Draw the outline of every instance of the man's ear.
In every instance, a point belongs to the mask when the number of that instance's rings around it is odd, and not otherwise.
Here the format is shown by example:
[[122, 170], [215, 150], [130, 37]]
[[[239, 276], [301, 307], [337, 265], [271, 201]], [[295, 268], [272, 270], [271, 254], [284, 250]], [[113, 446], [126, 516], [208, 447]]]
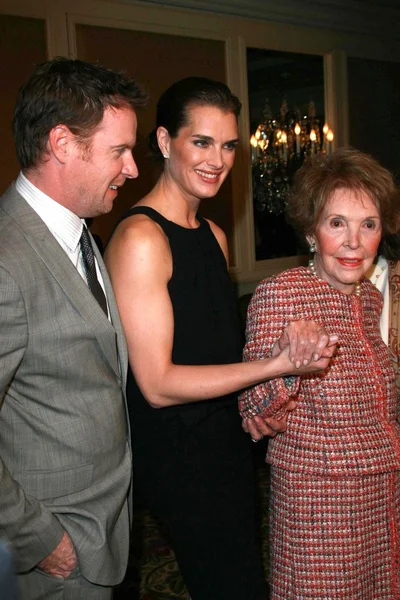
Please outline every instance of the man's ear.
[[157, 128], [157, 139], [160, 150], [164, 157], [165, 158], [169, 158], [170, 154], [170, 137], [169, 133], [167, 129], [161, 126]]
[[67, 126], [60, 124], [50, 130], [48, 141], [47, 148], [50, 154], [54, 156], [60, 163], [65, 163], [69, 154], [71, 150], [71, 146], [73, 142], [73, 135]]

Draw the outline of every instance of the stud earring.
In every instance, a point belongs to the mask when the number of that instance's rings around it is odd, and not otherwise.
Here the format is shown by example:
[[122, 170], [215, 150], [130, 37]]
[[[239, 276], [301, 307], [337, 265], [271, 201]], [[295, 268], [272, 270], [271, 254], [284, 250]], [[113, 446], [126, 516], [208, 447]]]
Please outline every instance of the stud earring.
[[315, 253], [316, 251], [316, 246], [315, 242], [312, 242], [310, 245], [309, 249], [310, 253]]
[[167, 153], [163, 153], [163, 157], [166, 159], [170, 157], [169, 156]]

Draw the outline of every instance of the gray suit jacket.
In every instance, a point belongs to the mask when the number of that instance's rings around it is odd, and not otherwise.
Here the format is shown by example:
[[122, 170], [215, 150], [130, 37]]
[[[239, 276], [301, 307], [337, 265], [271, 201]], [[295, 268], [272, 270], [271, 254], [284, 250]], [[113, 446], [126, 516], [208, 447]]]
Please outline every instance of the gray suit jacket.
[[28, 571], [56, 547], [64, 531], [68, 532], [75, 546], [81, 571], [88, 580], [103, 585], [114, 585], [123, 579], [127, 561], [129, 536], [127, 497], [131, 479], [131, 455], [127, 422], [125, 390], [127, 363], [126, 345], [109, 279], [102, 260], [94, 245], [106, 289], [112, 323], [108, 320], [69, 258], [44, 223], [12, 185], [0, 200], [0, 532], [8, 538], [14, 548], [18, 572]]

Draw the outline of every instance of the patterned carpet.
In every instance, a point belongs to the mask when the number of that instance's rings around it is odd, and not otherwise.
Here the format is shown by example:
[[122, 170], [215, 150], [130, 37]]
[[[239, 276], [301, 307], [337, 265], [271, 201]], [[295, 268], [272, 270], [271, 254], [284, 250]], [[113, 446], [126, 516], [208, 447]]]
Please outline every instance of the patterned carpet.
[[[168, 537], [159, 523], [143, 506], [135, 505], [134, 522], [130, 560], [126, 576], [123, 582], [115, 591], [114, 600], [157, 600], [187, 600], [187, 592], [183, 582], [173, 553], [168, 542]], [[254, 456], [257, 478], [257, 501], [260, 524], [260, 533], [266, 578], [268, 577], [267, 566], [268, 547], [267, 542], [267, 514], [269, 479], [268, 467], [264, 464], [264, 459], [266, 447], [263, 441], [254, 447]]]

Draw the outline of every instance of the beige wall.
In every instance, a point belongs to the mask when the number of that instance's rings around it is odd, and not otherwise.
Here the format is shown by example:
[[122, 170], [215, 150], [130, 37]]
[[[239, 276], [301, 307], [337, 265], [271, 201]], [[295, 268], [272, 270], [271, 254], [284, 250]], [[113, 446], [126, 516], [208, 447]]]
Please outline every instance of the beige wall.
[[44, 20], [31, 18], [0, 14], [0, 79], [1, 83], [0, 104], [0, 135], [1, 143], [0, 178], [1, 190], [5, 189], [17, 176], [19, 169], [19, 164], [15, 152], [11, 125], [14, 106], [19, 88], [31, 72], [34, 64], [46, 59], [46, 45], [45, 24]]
[[[124, 70], [144, 85], [150, 95], [147, 107], [139, 113], [138, 141], [134, 154], [139, 170], [138, 180], [127, 181], [119, 193], [118, 201], [114, 206], [112, 213], [95, 219], [92, 229], [106, 241], [120, 215], [148, 192], [154, 184], [158, 175], [158, 170], [150, 161], [147, 152], [147, 137], [155, 124], [156, 102], [164, 90], [177, 80], [191, 75], [202, 76], [224, 81], [226, 77], [224, 44], [220, 41], [162, 34], [83, 25], [78, 25], [76, 29], [77, 55], [84, 60], [95, 61], [100, 60], [105, 66]], [[233, 224], [231, 183], [229, 179], [216, 199], [202, 204], [201, 211], [203, 215], [216, 221], [226, 232], [232, 243]], [[139, 61], [138, 57], [147, 57]]]
[[[2, 137], [0, 171], [0, 185], [3, 190], [16, 173], [17, 167], [10, 131], [11, 113], [17, 89], [37, 61], [47, 56], [64, 55], [101, 60], [113, 67], [126, 68], [149, 86], [152, 99], [147, 113], [139, 115], [139, 145], [136, 151], [142, 180], [128, 185], [113, 214], [103, 218], [95, 225], [104, 237], [108, 235], [119, 212], [129, 206], [153, 184], [156, 174], [148, 164], [145, 155], [144, 139], [154, 120], [154, 101], [161, 91], [174, 80], [195, 72], [225, 80], [244, 103], [240, 127], [241, 144], [231, 178], [218, 200], [209, 203], [205, 211], [226, 229], [229, 236], [233, 278], [239, 282], [239, 291], [250, 291], [261, 278], [299, 263], [302, 259], [295, 257], [255, 262], [252, 198], [250, 175], [246, 55], [246, 47], [253, 47], [323, 56], [325, 76], [325, 116], [335, 131], [335, 144], [342, 145], [349, 143], [347, 57], [378, 61], [395, 61], [400, 55], [400, 41], [376, 29], [369, 34], [367, 25], [374, 20], [359, 21], [354, 29], [346, 19], [349, 9], [343, 10], [343, 31], [340, 31], [340, 17], [336, 15], [334, 28], [330, 29], [328, 18], [324, 27], [317, 24], [318, 2], [297, 3], [290, 0], [283, 0], [271, 11], [269, 20], [253, 19], [167, 6], [166, 2], [158, 4], [124, 0], [5, 0], [0, 0], [0, 63], [3, 70], [0, 100]], [[344, 6], [343, 0], [331, 0], [330, 4]], [[192, 7], [197, 4], [191, 0], [187, 0]], [[349, 0], [353, 11], [354, 0]]]

